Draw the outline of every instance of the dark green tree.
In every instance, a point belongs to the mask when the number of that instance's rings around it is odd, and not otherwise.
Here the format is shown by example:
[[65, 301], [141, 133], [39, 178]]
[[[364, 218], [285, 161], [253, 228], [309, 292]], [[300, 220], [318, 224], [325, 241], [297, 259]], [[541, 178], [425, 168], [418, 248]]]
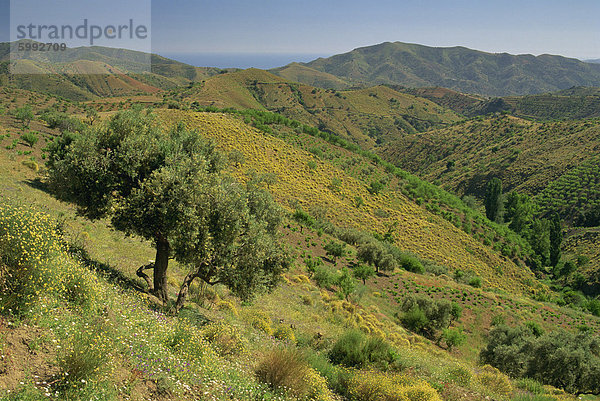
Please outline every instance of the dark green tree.
[[502, 210], [502, 183], [500, 179], [495, 177], [489, 181], [486, 188], [485, 198], [485, 202], [486, 215], [488, 219], [492, 221], [499, 222], [501, 218]]
[[362, 263], [354, 267], [353, 271], [354, 277], [363, 281], [363, 284], [366, 284], [366, 280], [375, 275], [375, 270], [369, 265]]
[[30, 123], [31, 120], [35, 117], [31, 106], [30, 105], [26, 105], [16, 109], [15, 118], [21, 121], [24, 127], [28, 127]]
[[331, 256], [335, 262], [338, 260], [336, 259], [345, 255], [345, 243], [338, 242], [334, 241], [329, 241], [324, 247], [325, 252], [326, 250], [326, 255]]
[[341, 273], [338, 277], [336, 281], [336, 285], [338, 286], [340, 293], [344, 296], [347, 301], [349, 296], [349, 295], [353, 293], [356, 287], [356, 283], [354, 279], [347, 268], [343, 268]]
[[[116, 115], [102, 127], [86, 130], [80, 134], [65, 133], [50, 146], [48, 166], [50, 186], [59, 198], [77, 204], [79, 213], [91, 219], [109, 217], [115, 229], [152, 241], [156, 249], [155, 262], [138, 268], [138, 275], [146, 280], [149, 287], [163, 303], [167, 302], [167, 272], [170, 259], [176, 259], [191, 271], [184, 282], [177, 305], [181, 307], [191, 280], [198, 277], [210, 284], [223, 283], [243, 298], [261, 286], [270, 287], [286, 264], [285, 256], [276, 243], [274, 232], [280, 218], [277, 210], [266, 192], [257, 188], [252, 181], [245, 188], [222, 175], [223, 158], [212, 143], [178, 125], [169, 131], [159, 128], [151, 115], [137, 110], [129, 110]], [[153, 269], [153, 281], [143, 271], [147, 269]]]
[[513, 190], [507, 197], [505, 205], [504, 221], [510, 221], [509, 227], [514, 231], [521, 234], [530, 225], [537, 210], [537, 208], [535, 204], [527, 194], [520, 194]]
[[561, 222], [559, 217], [556, 213], [552, 218], [550, 222], [549, 236], [550, 246], [550, 251], [549, 260], [552, 267], [556, 266], [560, 260], [561, 256], [561, 247], [563, 238], [562, 227]]

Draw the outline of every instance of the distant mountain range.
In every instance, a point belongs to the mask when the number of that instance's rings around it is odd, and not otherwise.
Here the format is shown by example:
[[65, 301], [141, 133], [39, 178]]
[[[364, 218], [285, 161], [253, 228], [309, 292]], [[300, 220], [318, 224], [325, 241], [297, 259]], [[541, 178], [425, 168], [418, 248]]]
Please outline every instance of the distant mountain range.
[[[117, 49], [97, 46], [89, 47], [68, 48], [57, 56], [57, 52], [31, 52], [28, 59], [10, 60], [10, 43], [0, 43], [0, 85], [48, 93], [79, 101], [91, 100], [98, 97], [142, 94], [158, 92], [162, 89], [168, 89], [198, 81], [223, 72], [232, 71], [206, 67], [207, 68], [196, 67], [157, 55], [123, 49]], [[27, 74], [10, 74], [10, 63], [17, 64], [20, 71], [31, 72]], [[141, 72], [149, 62], [151, 66], [151, 72]]]
[[381, 84], [400, 85], [413, 88], [438, 86], [462, 92], [490, 96], [499, 96], [533, 94], [556, 91], [576, 86], [600, 86], [600, 64], [585, 62], [575, 59], [552, 55], [513, 55], [505, 53], [493, 54], [461, 47], [440, 48], [397, 42], [388, 42], [372, 46], [359, 48], [350, 52], [326, 58], [320, 58], [308, 63], [295, 63], [271, 71], [286, 78], [317, 86], [331, 87], [338, 89], [355, 85], [370, 86]]
[[[353, 89], [384, 85], [419, 96], [419, 88], [447, 88], [460, 94], [444, 93], [444, 101], [464, 107], [478, 103], [475, 98], [461, 95], [465, 93], [486, 97], [515, 96], [553, 92], [575, 87], [589, 87], [600, 86], [600, 63], [549, 55], [534, 56], [528, 55], [493, 54], [460, 47], [437, 48], [399, 42], [387, 43], [360, 48], [347, 53], [314, 60], [308, 63], [294, 63], [269, 71], [287, 80], [327, 89]], [[50, 52], [33, 52], [33, 59], [10, 61], [10, 43], [0, 43], [0, 85], [50, 93], [74, 100], [90, 100], [98, 97], [131, 95], [156, 92], [201, 81], [213, 76], [236, 70], [193, 66], [153, 54], [94, 46], [69, 49], [61, 53], [59, 60]], [[17, 63], [20, 68], [32, 74], [9, 75], [11, 63]], [[147, 61], [151, 61], [151, 72], [140, 72]], [[499, 109], [497, 104], [491, 104], [490, 111]]]

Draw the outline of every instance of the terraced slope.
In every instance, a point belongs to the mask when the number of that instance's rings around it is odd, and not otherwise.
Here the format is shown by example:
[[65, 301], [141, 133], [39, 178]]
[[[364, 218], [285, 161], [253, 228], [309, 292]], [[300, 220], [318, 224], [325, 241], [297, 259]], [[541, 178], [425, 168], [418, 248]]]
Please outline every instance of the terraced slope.
[[501, 178], [506, 191], [515, 190], [531, 194], [536, 194], [571, 169], [600, 151], [600, 123], [596, 121], [577, 121], [546, 123], [538, 123], [507, 116], [496, 116], [483, 119], [470, 120], [452, 127], [404, 136], [395, 142], [384, 146], [380, 153], [383, 157], [428, 180], [435, 181], [460, 194], [473, 194], [481, 196], [488, 180], [493, 177]]
[[261, 70], [249, 69], [242, 71], [215, 76], [188, 90], [174, 93], [173, 97], [198, 104], [202, 106], [245, 108], [274, 111], [286, 116], [317, 127], [323, 131], [333, 132], [341, 137], [352, 141], [367, 149], [407, 133], [420, 131], [433, 126], [439, 126], [460, 120], [455, 113], [424, 99], [398, 92], [388, 87], [380, 86], [364, 89], [342, 91], [326, 90], [306, 85], [289, 82], [280, 77]]

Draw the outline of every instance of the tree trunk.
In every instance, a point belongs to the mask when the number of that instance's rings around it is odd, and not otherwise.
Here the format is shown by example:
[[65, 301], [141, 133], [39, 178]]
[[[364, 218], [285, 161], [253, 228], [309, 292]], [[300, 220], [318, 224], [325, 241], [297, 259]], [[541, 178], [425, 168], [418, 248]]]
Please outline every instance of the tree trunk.
[[148, 286], [148, 291], [152, 293], [154, 289], [152, 281], [149, 276], [145, 273], [144, 274], [144, 270], [154, 269], [154, 263], [149, 263], [151, 264], [144, 265], [137, 269], [136, 274], [138, 277], [143, 278], [146, 282]]
[[197, 272], [192, 272], [187, 275], [184, 280], [180, 289], [178, 297], [176, 303], [175, 308], [176, 314], [183, 307], [187, 297], [189, 290], [189, 288], [194, 279], [198, 277]]
[[154, 275], [153, 279], [154, 283], [154, 290], [157, 297], [166, 305], [168, 300], [167, 285], [167, 270], [168, 266], [170, 249], [169, 242], [161, 235], [159, 235], [156, 242], [156, 255], [154, 267]]

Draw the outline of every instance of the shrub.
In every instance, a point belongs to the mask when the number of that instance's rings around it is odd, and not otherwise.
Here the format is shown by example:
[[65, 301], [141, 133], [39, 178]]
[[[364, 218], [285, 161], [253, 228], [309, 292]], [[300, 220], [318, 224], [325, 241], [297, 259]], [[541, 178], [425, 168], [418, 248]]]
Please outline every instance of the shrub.
[[212, 323], [203, 328], [202, 333], [205, 338], [216, 348], [220, 355], [225, 356], [233, 355], [235, 356], [248, 354], [248, 341], [235, 327], [221, 323]]
[[65, 113], [53, 112], [49, 112], [43, 114], [40, 118], [48, 124], [49, 128], [58, 129], [62, 132], [82, 132], [85, 128], [85, 124], [76, 118], [70, 116]]
[[325, 251], [328, 256], [332, 256], [335, 262], [339, 257], [343, 257], [345, 254], [345, 244], [343, 243], [338, 242], [334, 241], [331, 241], [325, 245], [324, 248]]
[[238, 316], [238, 312], [237, 309], [233, 303], [233, 302], [225, 300], [221, 300], [216, 303], [216, 308], [219, 310], [228, 312], [235, 316]]
[[485, 371], [487, 372], [483, 372], [477, 376], [477, 380], [483, 385], [487, 388], [495, 393], [503, 395], [509, 395], [512, 391], [512, 386], [508, 377], [502, 373], [496, 372], [489, 372]]
[[480, 288], [482, 284], [481, 279], [480, 277], [473, 277], [469, 280], [468, 284], [473, 287], [478, 288]]
[[600, 338], [591, 331], [573, 333], [562, 330], [556, 330], [545, 334], [535, 333], [533, 327], [525, 326], [511, 328], [504, 326], [497, 326], [490, 332], [488, 346], [482, 350], [480, 354], [481, 361], [492, 365], [509, 375], [519, 378], [527, 377], [562, 389], [571, 393], [589, 393], [600, 392], [600, 358], [596, 352], [600, 347]]
[[400, 319], [405, 326], [410, 330], [433, 339], [438, 331], [449, 327], [452, 322], [460, 317], [460, 307], [453, 305], [450, 301], [443, 299], [437, 300], [424, 296], [415, 296], [411, 295], [404, 298], [401, 309]]
[[330, 270], [330, 269], [324, 266], [318, 266], [315, 270], [313, 277], [318, 287], [323, 288], [330, 288], [334, 284], [335, 280], [335, 276]]
[[25, 166], [36, 172], [40, 171], [39, 170], [39, 166], [37, 162], [33, 160], [23, 160], [22, 163]]
[[258, 380], [266, 384], [274, 390], [284, 392], [288, 391], [298, 397], [306, 397], [311, 391], [310, 384], [305, 380], [309, 367], [301, 353], [296, 348], [275, 348], [267, 353], [257, 366], [255, 370]]
[[296, 341], [296, 340], [294, 332], [291, 327], [290, 327], [286, 325], [279, 325], [275, 330], [273, 335], [276, 338], [283, 341], [287, 341], [293, 343], [297, 342]]
[[43, 289], [51, 289], [60, 292], [63, 288], [58, 270], [52, 268], [55, 263], [62, 260], [64, 256], [61, 237], [55, 230], [53, 221], [46, 214], [35, 212], [26, 208], [0, 203], [0, 312], [18, 315], [26, 312], [29, 306], [37, 300]]
[[516, 387], [520, 389], [525, 390], [533, 394], [540, 395], [545, 394], [545, 390], [542, 384], [535, 380], [528, 378], [523, 378], [516, 381]]
[[448, 350], [450, 350], [456, 346], [463, 345], [466, 340], [466, 336], [461, 329], [444, 329], [442, 332], [442, 337], [445, 342], [447, 346]]
[[271, 325], [271, 321], [270, 317], [266, 314], [260, 311], [248, 311], [244, 314], [243, 318], [255, 328], [270, 336], [274, 335], [273, 334], [273, 330]]
[[403, 254], [400, 259], [400, 266], [404, 269], [411, 272], [422, 274], [425, 272], [425, 268], [419, 259], [411, 255]]
[[36, 133], [32, 132], [28, 132], [21, 134], [20, 139], [26, 143], [29, 147], [33, 147], [38, 141], [38, 137]]
[[442, 401], [437, 391], [424, 381], [411, 379], [406, 376], [392, 375], [374, 371], [366, 372], [361, 371], [355, 373], [348, 383], [348, 395], [351, 400], [372, 401]]
[[109, 338], [104, 330], [96, 325], [93, 326], [84, 325], [74, 330], [72, 335], [61, 348], [61, 352], [58, 356], [58, 365], [63, 375], [61, 384], [64, 386], [80, 386], [87, 381], [104, 373], [109, 367], [111, 348]]
[[392, 349], [386, 341], [380, 338], [368, 336], [358, 330], [349, 330], [338, 339], [329, 353], [330, 359], [333, 363], [350, 367], [363, 367], [370, 364], [377, 365], [385, 369], [389, 363], [393, 362], [393, 354]]
[[460, 386], [465, 387], [469, 386], [471, 382], [473, 376], [470, 370], [463, 366], [458, 365], [449, 369], [447, 373], [447, 376], [450, 381]]

